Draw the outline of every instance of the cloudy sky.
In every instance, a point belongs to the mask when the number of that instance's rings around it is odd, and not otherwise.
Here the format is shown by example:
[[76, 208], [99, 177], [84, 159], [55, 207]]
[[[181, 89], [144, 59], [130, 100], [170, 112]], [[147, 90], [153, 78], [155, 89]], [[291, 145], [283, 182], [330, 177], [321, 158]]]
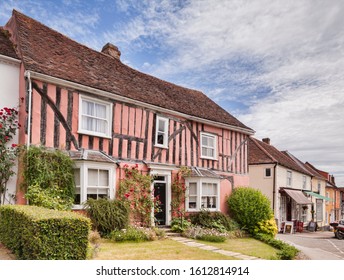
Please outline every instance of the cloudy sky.
[[257, 0], [253, 1], [235, 0], [164, 1], [104, 0], [40, 0], [23, 1], [8, 0], [0, 2], [0, 25], [4, 25], [10, 17], [14, 8], [39, 21], [96, 50], [100, 50], [105, 43], [111, 42], [118, 46], [122, 53], [121, 60], [135, 69], [184, 86], [202, 91], [237, 118], [256, 131], [255, 138], [269, 137], [273, 145], [281, 150], [287, 150], [304, 162], [308, 161], [318, 168], [329, 172], [335, 176], [337, 185], [344, 187], [344, 0], [307, 0], [283, 1]]

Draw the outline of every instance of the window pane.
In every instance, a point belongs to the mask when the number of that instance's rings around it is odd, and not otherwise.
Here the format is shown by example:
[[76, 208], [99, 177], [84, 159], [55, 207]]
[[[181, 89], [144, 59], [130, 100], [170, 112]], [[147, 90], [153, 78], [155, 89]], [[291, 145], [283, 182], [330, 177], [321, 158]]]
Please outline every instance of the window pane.
[[165, 125], [166, 121], [165, 120], [161, 120], [160, 118], [158, 126], [158, 130], [161, 132], [165, 132]]
[[98, 170], [96, 169], [88, 169], [88, 185], [91, 186], [98, 186]]
[[197, 195], [197, 183], [189, 183], [189, 195], [191, 196], [193, 195]]
[[82, 103], [82, 109], [83, 107], [82, 113], [86, 115], [93, 116], [94, 114], [94, 103], [92, 102], [87, 101], [83, 100]]
[[109, 171], [107, 170], [99, 170], [99, 186], [109, 186]]
[[157, 144], [159, 144], [163, 145], [164, 143], [164, 133], [158, 132], [157, 140]]
[[95, 104], [95, 115], [96, 117], [106, 119], [106, 106], [102, 104]]
[[76, 186], [80, 186], [80, 169], [75, 169], [74, 172], [74, 181]]
[[81, 204], [80, 188], [78, 186], [75, 190], [74, 200], [74, 204]]
[[206, 136], [202, 136], [202, 145], [207, 146], [208, 144], [208, 138]]

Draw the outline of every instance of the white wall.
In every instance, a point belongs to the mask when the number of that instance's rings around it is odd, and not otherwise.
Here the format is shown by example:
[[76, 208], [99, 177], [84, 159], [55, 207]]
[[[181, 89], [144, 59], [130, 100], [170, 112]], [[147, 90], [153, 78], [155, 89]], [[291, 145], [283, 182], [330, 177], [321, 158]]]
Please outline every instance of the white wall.
[[[249, 165], [249, 171], [250, 187], [257, 189], [259, 189], [262, 193], [268, 197], [271, 203], [271, 208], [273, 204], [273, 191], [274, 165], [272, 164], [262, 164], [260, 165]], [[265, 169], [267, 168], [271, 168], [271, 176], [266, 178], [265, 173]]]
[[[11, 108], [13, 107], [17, 107], [19, 103], [19, 80], [20, 66], [19, 61], [9, 58], [0, 55], [0, 108], [7, 107]], [[6, 203], [14, 203], [13, 198], [12, 200], [11, 195], [16, 193], [16, 176], [14, 176], [8, 181], [7, 186], [8, 190], [6, 198]], [[14, 138], [10, 144], [14, 143], [18, 143], [18, 134], [16, 134]], [[16, 165], [13, 172], [17, 172], [17, 167]]]

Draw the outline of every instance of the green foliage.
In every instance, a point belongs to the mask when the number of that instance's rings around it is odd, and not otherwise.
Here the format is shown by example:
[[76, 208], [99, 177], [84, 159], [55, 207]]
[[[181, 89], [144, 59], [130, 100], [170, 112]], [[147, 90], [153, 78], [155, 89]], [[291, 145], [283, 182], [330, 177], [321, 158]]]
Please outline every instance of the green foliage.
[[282, 260], [293, 260], [299, 252], [300, 251], [293, 246], [292, 246], [280, 240], [278, 240], [274, 238], [270, 235], [259, 233], [253, 235], [254, 238], [263, 242], [279, 250], [280, 250], [277, 254], [278, 258]]
[[269, 220], [273, 217], [273, 213], [271, 208], [269, 199], [265, 196], [259, 190], [247, 187], [240, 187], [235, 189], [228, 199], [228, 204], [231, 216], [237, 221], [240, 226], [249, 232], [253, 234], [255, 228], [259, 223], [264, 221]]
[[104, 198], [96, 200], [89, 198], [85, 204], [85, 209], [92, 222], [93, 228], [97, 230], [103, 237], [107, 235], [114, 230], [119, 230], [127, 227], [129, 220], [129, 210], [125, 203], [121, 201], [117, 200], [109, 200]]
[[58, 150], [48, 150], [47, 148], [41, 147], [31, 146], [28, 151], [25, 151], [23, 156], [24, 172], [24, 187], [27, 188], [27, 193], [26, 198], [29, 199], [29, 204], [54, 209], [71, 209], [73, 203], [75, 187], [74, 182], [74, 164], [71, 158], [66, 154]]
[[153, 178], [148, 174], [142, 174], [138, 169], [138, 165], [130, 167], [126, 164], [125, 166], [124, 164], [125, 178], [121, 180], [118, 192], [117, 199], [123, 201], [127, 205], [130, 210], [131, 221], [136, 224], [147, 227], [151, 226], [152, 224], [151, 214], [154, 209], [155, 214], [160, 211], [160, 203], [159, 197], [154, 197], [151, 189], [151, 185]]
[[191, 172], [191, 171], [188, 167], [182, 166], [179, 170], [174, 179], [171, 186], [172, 195], [171, 208], [172, 217], [175, 218], [173, 217], [184, 219], [185, 217], [185, 210], [183, 206], [185, 205], [185, 197], [186, 199], [185, 193], [186, 189], [184, 177], [188, 176]]
[[173, 218], [171, 222], [171, 229], [173, 232], [177, 232], [181, 233], [185, 231], [187, 228], [191, 226], [191, 222], [190, 221], [185, 219], [186, 218]]
[[0, 207], [0, 241], [15, 254], [18, 259], [33, 260], [81, 260], [86, 259], [88, 246], [88, 236], [90, 229], [90, 220], [82, 215], [72, 212], [52, 210], [40, 207], [25, 205], [6, 205]]
[[31, 185], [26, 194], [25, 193], [25, 198], [29, 200], [30, 204], [32, 205], [58, 210], [68, 210], [72, 208], [73, 202], [73, 198], [69, 197], [63, 198], [63, 190], [54, 185], [50, 188], [44, 189], [39, 186], [40, 185], [35, 184], [36, 185]]
[[239, 228], [238, 224], [227, 215], [221, 212], [211, 212], [207, 210], [202, 210], [202, 211], [188, 215], [192, 224], [207, 228], [214, 228], [220, 231], [231, 231], [235, 230]]
[[14, 108], [9, 108], [5, 107], [0, 110], [0, 205], [5, 203], [7, 189], [6, 185], [11, 176], [15, 174], [13, 168], [16, 162], [17, 157], [19, 150], [17, 144], [10, 145], [9, 143], [13, 138], [16, 133], [18, 128], [20, 128], [20, 124], [18, 122], [18, 110]]
[[269, 219], [271, 220], [267, 220], [259, 222], [258, 222], [253, 231], [254, 234], [260, 233], [264, 234], [269, 235], [272, 237], [275, 237], [278, 232], [278, 229], [274, 218]]
[[112, 231], [109, 237], [110, 239], [117, 242], [135, 242], [152, 241], [156, 239], [158, 235], [157, 234], [155, 230], [150, 228], [140, 228], [132, 226], [129, 227], [125, 229]]

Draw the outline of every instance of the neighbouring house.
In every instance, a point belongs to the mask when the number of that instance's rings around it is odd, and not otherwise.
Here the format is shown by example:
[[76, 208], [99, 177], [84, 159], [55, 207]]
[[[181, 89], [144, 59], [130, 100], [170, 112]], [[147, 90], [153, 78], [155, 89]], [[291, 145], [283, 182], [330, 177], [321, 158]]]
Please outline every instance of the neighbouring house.
[[340, 219], [343, 217], [342, 212], [342, 205], [343, 197], [341, 189], [336, 186], [334, 176], [329, 174], [328, 172], [317, 169], [316, 169], [323, 177], [326, 181], [326, 185], [325, 189], [326, 195], [329, 199], [326, 203], [326, 224], [329, 225], [330, 223]]
[[280, 151], [270, 144], [270, 138], [265, 138], [261, 141], [250, 136], [249, 143], [249, 152], [248, 157], [249, 167], [250, 187], [261, 190], [261, 192], [269, 198], [279, 229], [282, 229], [285, 222], [300, 222], [294, 226], [300, 225], [305, 226], [312, 220], [312, 213], [311, 213], [313, 202], [305, 193], [312, 191], [312, 174], [293, 160], [289, 155]]
[[299, 166], [307, 171], [311, 174], [311, 191], [303, 191], [310, 199], [313, 203], [310, 210], [312, 215], [310, 220], [317, 222], [318, 227], [322, 229], [327, 228], [329, 225], [326, 219], [326, 205], [331, 199], [326, 196], [326, 180], [318, 171], [315, 167], [308, 162], [304, 163], [287, 151], [282, 152], [287, 155], [296, 162]]
[[[181, 87], [135, 70], [122, 63], [120, 59], [120, 53], [117, 47], [109, 43], [99, 52], [80, 44], [15, 10], [5, 27], [7, 43], [15, 49], [14, 58], [19, 75], [10, 82], [15, 89], [11, 91], [1, 91], [1, 97], [15, 93], [19, 90], [19, 98], [24, 98], [25, 104], [20, 107], [20, 121], [24, 126], [19, 135], [19, 143], [27, 145], [39, 145], [66, 150], [75, 161], [75, 176], [76, 188], [75, 209], [81, 208], [83, 203], [89, 198], [98, 198], [102, 197], [115, 198], [119, 182], [124, 175], [123, 169], [126, 164], [138, 165], [139, 170], [154, 175], [152, 187], [162, 200], [162, 211], [155, 218], [162, 224], [169, 224], [171, 220], [171, 185], [180, 167], [188, 166], [192, 171], [185, 181], [188, 188], [185, 210], [191, 212], [206, 209], [213, 211], [226, 211], [226, 198], [235, 186], [249, 186], [247, 154], [247, 140], [255, 132], [211, 100], [202, 92]], [[21, 193], [17, 192], [17, 203], [26, 203]]]
[[[20, 67], [21, 61], [16, 53], [10, 40], [10, 33], [6, 30], [0, 26], [0, 79], [1, 83], [0, 90], [0, 109], [5, 107], [14, 108], [18, 107], [19, 103], [19, 87]], [[5, 203], [12, 203], [14, 196], [16, 192], [16, 177], [11, 177], [6, 186], [7, 190], [5, 198]], [[18, 143], [18, 135], [15, 135], [14, 139], [9, 143], [9, 145]], [[13, 172], [17, 172], [17, 167], [15, 167]]]

